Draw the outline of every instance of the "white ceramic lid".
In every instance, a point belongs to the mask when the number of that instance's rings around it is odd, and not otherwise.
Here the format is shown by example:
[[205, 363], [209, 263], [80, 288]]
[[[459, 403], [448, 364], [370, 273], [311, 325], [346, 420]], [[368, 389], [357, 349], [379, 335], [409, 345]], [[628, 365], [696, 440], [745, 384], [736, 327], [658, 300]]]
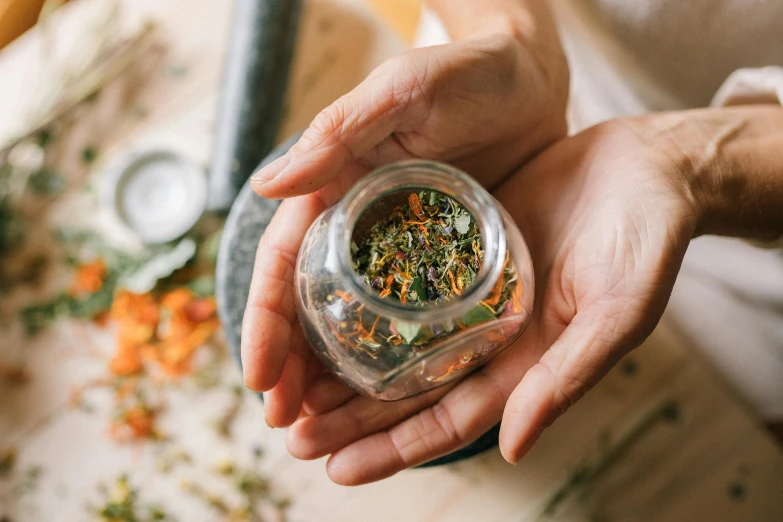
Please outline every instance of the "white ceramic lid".
[[148, 150], [130, 154], [106, 173], [103, 180], [102, 199], [116, 215], [122, 223], [138, 235], [147, 244], [159, 244], [173, 240], [188, 232], [201, 216], [205, 209], [207, 192], [206, 176], [203, 170], [174, 152], [163, 150]]

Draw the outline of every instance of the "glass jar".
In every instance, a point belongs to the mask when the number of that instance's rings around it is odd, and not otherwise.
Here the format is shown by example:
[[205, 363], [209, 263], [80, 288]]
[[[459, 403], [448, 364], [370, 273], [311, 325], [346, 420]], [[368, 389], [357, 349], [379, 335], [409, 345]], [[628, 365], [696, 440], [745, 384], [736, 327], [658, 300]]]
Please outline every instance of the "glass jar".
[[[499, 353], [519, 337], [527, 324], [533, 305], [533, 267], [527, 247], [516, 225], [496, 200], [470, 176], [452, 166], [430, 161], [413, 160], [395, 163], [379, 168], [360, 180], [340, 202], [323, 212], [311, 226], [302, 244], [297, 261], [295, 283], [297, 311], [306, 339], [325, 366], [339, 378], [361, 394], [378, 400], [391, 401], [413, 396], [462, 378]], [[351, 249], [355, 233], [375, 223], [412, 190], [437, 191], [457, 201], [471, 213], [483, 241], [484, 256], [474, 282], [444, 302], [419, 307], [384, 298], [364, 282], [353, 266]], [[506, 303], [498, 303], [499, 287], [507, 297]]]

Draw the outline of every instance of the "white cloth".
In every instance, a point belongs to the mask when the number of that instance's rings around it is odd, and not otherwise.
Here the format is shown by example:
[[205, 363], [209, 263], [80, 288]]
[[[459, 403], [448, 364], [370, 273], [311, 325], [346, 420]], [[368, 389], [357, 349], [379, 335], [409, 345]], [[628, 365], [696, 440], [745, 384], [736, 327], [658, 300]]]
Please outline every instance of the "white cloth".
[[[749, 102], [753, 98], [771, 101], [783, 94], [783, 0], [554, 0], [558, 23], [570, 65], [572, 78], [569, 123], [572, 132], [615, 117], [661, 110], [706, 106]], [[696, 352], [701, 353], [763, 419], [783, 421], [783, 251], [760, 249], [736, 239], [705, 237], [692, 241], [664, 318]], [[417, 40], [418, 46], [448, 42], [447, 34], [435, 16], [425, 11]]]

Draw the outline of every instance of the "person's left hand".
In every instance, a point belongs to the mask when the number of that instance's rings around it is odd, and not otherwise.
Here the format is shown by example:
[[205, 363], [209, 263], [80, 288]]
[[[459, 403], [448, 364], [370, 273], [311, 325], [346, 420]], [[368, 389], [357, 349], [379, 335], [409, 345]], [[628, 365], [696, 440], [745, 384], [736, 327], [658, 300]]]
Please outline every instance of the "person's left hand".
[[536, 309], [526, 333], [503, 353], [457, 385], [395, 403], [381, 403], [356, 395], [330, 375], [317, 378], [308, 388], [304, 403], [304, 415], [291, 426], [286, 439], [290, 453], [298, 458], [312, 459], [331, 454], [326, 471], [337, 484], [355, 485], [378, 480], [468, 445], [502, 418], [500, 448], [508, 461], [516, 463], [535, 442], [539, 434], [593, 385], [625, 354], [646, 339], [661, 317], [688, 244], [696, 230], [699, 212], [688, 187], [690, 161], [669, 135], [670, 118], [688, 118], [688, 114], [640, 118], [603, 124], [553, 145], [494, 193], [517, 221], [533, 255], [537, 281]]

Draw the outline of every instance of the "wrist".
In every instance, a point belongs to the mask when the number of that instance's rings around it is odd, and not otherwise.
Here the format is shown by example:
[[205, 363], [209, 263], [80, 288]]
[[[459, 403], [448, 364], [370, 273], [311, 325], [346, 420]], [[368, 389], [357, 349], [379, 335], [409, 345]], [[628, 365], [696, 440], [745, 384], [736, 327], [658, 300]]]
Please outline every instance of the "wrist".
[[500, 35], [510, 37], [524, 46], [537, 62], [545, 63], [548, 69], [565, 70], [566, 79], [568, 72], [567, 63], [549, 4], [536, 0], [455, 0], [425, 0], [441, 19], [453, 41], [467, 40]]
[[692, 110], [654, 116], [653, 133], [675, 160], [676, 173], [697, 215], [696, 235], [712, 234], [765, 240], [780, 237], [783, 232], [783, 107], [760, 105], [730, 108]]
[[437, 14], [444, 24], [449, 34], [453, 40], [461, 40], [496, 34], [517, 35], [520, 29], [519, 22], [516, 18], [527, 14], [519, 1], [490, 0], [486, 2], [475, 2], [471, 0], [426, 0], [426, 4]]

